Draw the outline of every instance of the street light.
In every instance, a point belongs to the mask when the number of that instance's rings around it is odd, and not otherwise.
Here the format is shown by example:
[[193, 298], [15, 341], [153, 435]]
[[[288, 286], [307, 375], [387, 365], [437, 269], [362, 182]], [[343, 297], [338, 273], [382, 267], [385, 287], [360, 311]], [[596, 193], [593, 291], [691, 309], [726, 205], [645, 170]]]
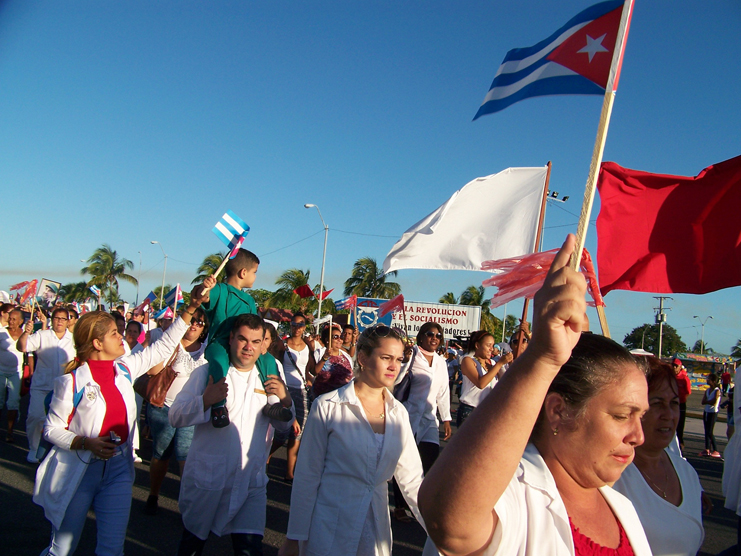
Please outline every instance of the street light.
[[152, 241], [149, 243], [159, 245], [162, 251], [164, 258], [164, 263], [162, 283], [161, 291], [160, 296], [160, 311], [163, 306], [165, 278], [167, 262], [167, 257], [168, 257], [160, 243], [157, 241]]
[[305, 209], [316, 208], [325, 230], [323, 255], [321, 271], [319, 297], [317, 315], [318, 320], [321, 316], [321, 311], [324, 276], [325, 268], [326, 252], [328, 232], [328, 227], [323, 219], [322, 215], [319, 209], [319, 207], [314, 204], [307, 203], [304, 206]]
[[711, 316], [706, 317], [704, 321], [698, 316], [696, 315], [692, 318], [696, 318], [701, 321], [702, 328], [700, 329], [702, 330], [701, 335], [701, 346], [700, 344], [701, 351], [701, 355], [703, 354], [704, 350], [704, 328], [707, 321], [714, 318], [715, 317]]
[[140, 260], [139, 269], [137, 280], [137, 284], [136, 299], [135, 306], [138, 306], [139, 286], [140, 279], [141, 273], [142, 259], [142, 255], [141, 251], [137, 251], [140, 256]]

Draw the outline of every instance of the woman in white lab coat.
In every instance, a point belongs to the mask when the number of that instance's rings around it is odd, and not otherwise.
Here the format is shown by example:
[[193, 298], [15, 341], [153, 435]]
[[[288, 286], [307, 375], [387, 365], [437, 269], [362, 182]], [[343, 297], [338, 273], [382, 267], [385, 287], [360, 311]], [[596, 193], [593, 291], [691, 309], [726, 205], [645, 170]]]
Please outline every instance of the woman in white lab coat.
[[422, 480], [422, 467], [406, 409], [390, 393], [403, 359], [403, 343], [401, 337], [389, 327], [379, 325], [364, 331], [357, 344], [356, 379], [335, 391], [322, 395], [314, 402], [304, 433], [294, 479], [287, 539], [279, 553], [284, 556], [302, 554], [331, 555], [388, 556], [391, 552], [391, 527], [388, 506], [388, 480], [395, 477], [414, 515], [422, 523], [417, 506], [417, 492]]
[[171, 326], [160, 341], [133, 355], [124, 356], [123, 339], [111, 314], [97, 311], [85, 314], [75, 326], [74, 339], [77, 356], [69, 365], [65, 374], [55, 380], [53, 395], [44, 428], [44, 438], [54, 445], [37, 470], [33, 501], [44, 508], [45, 515], [52, 524], [52, 537], [47, 552], [56, 556], [74, 554], [90, 507], [97, 513], [97, 554], [122, 554], [131, 503], [134, 474], [132, 444], [136, 419], [136, 405], [132, 382], [172, 353], [186, 330], [201, 298], [193, 294], [190, 307]]

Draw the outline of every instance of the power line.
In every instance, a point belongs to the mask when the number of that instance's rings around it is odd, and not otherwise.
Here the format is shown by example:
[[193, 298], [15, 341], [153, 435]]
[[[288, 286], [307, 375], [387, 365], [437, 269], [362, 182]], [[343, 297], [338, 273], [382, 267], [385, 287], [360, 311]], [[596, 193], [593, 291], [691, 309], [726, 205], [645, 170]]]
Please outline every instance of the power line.
[[266, 253], [260, 254], [260, 257], [264, 257], [275, 253], [293, 246], [297, 244], [307, 240], [325, 231], [322, 229], [313, 234], [310, 235], [302, 239], [290, 244], [270, 252]]
[[341, 230], [334, 228], [330, 228], [333, 232], [337, 232], [355, 235], [384, 238], [397, 238], [401, 236], [395, 235], [385, 235], [371, 234]]

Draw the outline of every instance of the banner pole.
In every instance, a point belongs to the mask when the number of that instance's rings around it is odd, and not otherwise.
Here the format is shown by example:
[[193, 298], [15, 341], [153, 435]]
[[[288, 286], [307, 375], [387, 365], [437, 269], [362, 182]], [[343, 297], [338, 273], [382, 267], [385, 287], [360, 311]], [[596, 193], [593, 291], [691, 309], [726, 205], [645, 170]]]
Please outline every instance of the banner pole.
[[[620, 73], [621, 66], [633, 9], [633, 0], [625, 0], [622, 13], [606, 88], [588, 177], [576, 235], [576, 246], [570, 262], [571, 269], [579, 271], [579, 269], [596, 190], [597, 181], [604, 151], [609, 124]], [[609, 337], [609, 330], [603, 308], [598, 306], [597, 311], [604, 336]]]

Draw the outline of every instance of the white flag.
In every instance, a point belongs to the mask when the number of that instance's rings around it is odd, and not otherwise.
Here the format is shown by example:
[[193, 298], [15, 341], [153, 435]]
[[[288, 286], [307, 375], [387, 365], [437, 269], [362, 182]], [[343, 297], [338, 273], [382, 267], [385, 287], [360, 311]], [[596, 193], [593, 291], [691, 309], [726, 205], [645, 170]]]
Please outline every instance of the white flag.
[[537, 227], [547, 172], [545, 167], [509, 168], [496, 174], [475, 179], [467, 184], [440, 207], [406, 231], [388, 254], [383, 265], [384, 273], [409, 268], [422, 269], [444, 269], [481, 270], [482, 261], [513, 257], [534, 252]]

